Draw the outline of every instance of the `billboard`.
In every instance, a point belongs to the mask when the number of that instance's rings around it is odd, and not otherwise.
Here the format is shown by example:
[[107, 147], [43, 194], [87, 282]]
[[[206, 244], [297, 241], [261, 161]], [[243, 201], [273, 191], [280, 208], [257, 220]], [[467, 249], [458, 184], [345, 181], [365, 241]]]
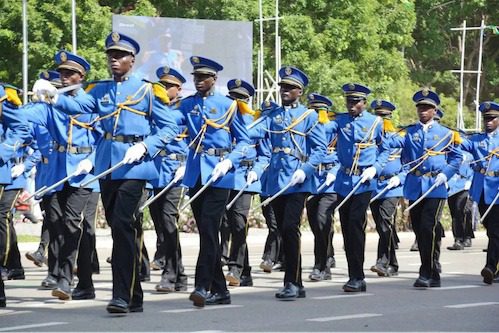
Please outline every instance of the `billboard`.
[[231, 79], [238, 78], [253, 83], [252, 76], [252, 55], [253, 33], [252, 22], [228, 21], [134, 16], [113, 15], [113, 30], [132, 37], [140, 44], [141, 52], [137, 55], [133, 73], [151, 81], [157, 81], [156, 69], [165, 65], [178, 70], [184, 75], [187, 81], [183, 88], [183, 97], [187, 96], [195, 92], [191, 74], [192, 68], [189, 59], [193, 55], [209, 58], [220, 63], [225, 68], [218, 74], [217, 85], [217, 90], [222, 93], [227, 93], [226, 83]]

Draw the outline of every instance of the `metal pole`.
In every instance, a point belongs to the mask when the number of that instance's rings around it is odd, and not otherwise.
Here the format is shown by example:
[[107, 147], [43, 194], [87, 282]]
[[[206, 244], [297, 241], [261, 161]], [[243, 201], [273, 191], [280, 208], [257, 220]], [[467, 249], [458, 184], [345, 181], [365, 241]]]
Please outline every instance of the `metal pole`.
[[22, 17], [23, 49], [22, 69], [23, 75], [23, 102], [25, 105], [28, 101], [28, 45], [27, 26], [28, 22], [27, 21], [27, 0], [23, 0], [22, 7]]
[[260, 22], [259, 20], [260, 28], [259, 26], [260, 36], [260, 48], [258, 62], [259, 68], [258, 66], [258, 71], [257, 75], [259, 93], [258, 98], [258, 107], [260, 106], [263, 101], [263, 79], [264, 57], [264, 50], [263, 27], [263, 7], [262, 0], [259, 0], [259, 14]]
[[75, 54], [77, 54], [77, 48], [76, 29], [76, 4], [75, 0], [72, 0], [72, 52]]
[[279, 14], [279, 2], [280, 1], [276, 0], [275, 5], [275, 54], [276, 58], [275, 67], [275, 81], [278, 82], [279, 80], [279, 75], [278, 73], [280, 68], [279, 65], [279, 18], [278, 20]]
[[475, 107], [475, 128], [481, 130], [481, 119], [479, 110], [480, 98], [480, 85], [482, 65], [483, 42], [484, 36], [485, 24], [484, 20], [481, 21], [480, 32], [480, 40], [479, 51], [478, 68], [476, 88]]
[[460, 81], [460, 97], [458, 107], [458, 113], [456, 121], [456, 127], [459, 129], [463, 128], [460, 126], [464, 125], [462, 122], [463, 105], [464, 95], [464, 76], [465, 54], [465, 49], [466, 27], [466, 20], [464, 20], [463, 23], [462, 37], [461, 54], [461, 58]]

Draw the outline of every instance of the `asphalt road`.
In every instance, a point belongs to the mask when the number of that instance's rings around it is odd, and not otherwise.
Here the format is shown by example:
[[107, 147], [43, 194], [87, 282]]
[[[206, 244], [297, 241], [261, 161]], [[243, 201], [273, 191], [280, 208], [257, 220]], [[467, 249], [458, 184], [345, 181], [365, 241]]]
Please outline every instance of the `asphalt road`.
[[[489, 286], [482, 283], [480, 271], [485, 261], [486, 236], [484, 232], [477, 232], [472, 247], [461, 251], [449, 251], [444, 248], [452, 244], [450, 232], [443, 240], [441, 259], [443, 268], [442, 287], [425, 290], [417, 290], [411, 286], [418, 275], [419, 253], [408, 251], [414, 238], [413, 233], [402, 233], [398, 258], [401, 272], [398, 277], [380, 278], [368, 268], [375, 263], [376, 255], [377, 234], [369, 233], [367, 238], [365, 267], [368, 292], [357, 294], [345, 294], [340, 287], [347, 281], [347, 267], [340, 234], [336, 234], [334, 240], [337, 264], [331, 281], [309, 283], [307, 278], [313, 263], [313, 234], [304, 231], [302, 239], [303, 275], [307, 298], [285, 302], [275, 299], [274, 294], [282, 285], [283, 272], [264, 273], [258, 268], [267, 230], [251, 229], [249, 237], [250, 262], [253, 267], [254, 287], [239, 287], [231, 289], [232, 304], [195, 309], [187, 298], [192, 286], [198, 246], [198, 236], [193, 234], [181, 234], [181, 244], [189, 280], [189, 291], [166, 294], [157, 294], [153, 288], [160, 278], [160, 271], [152, 271], [151, 282], [142, 283], [145, 293], [144, 312], [118, 316], [107, 314], [105, 307], [111, 296], [111, 267], [105, 261], [111, 250], [109, 230], [100, 230], [98, 236], [98, 249], [101, 262], [101, 274], [95, 276], [96, 300], [61, 302], [50, 295], [50, 291], [37, 289], [45, 276], [46, 268], [38, 268], [25, 259], [26, 280], [6, 281], [8, 307], [0, 310], [0, 332], [38, 331], [200, 331], [220, 332], [243, 331], [304, 331], [308, 332], [325, 331], [499, 331], [499, 283]], [[154, 232], [146, 232], [146, 243], [152, 256], [155, 239]], [[37, 243], [22, 243], [21, 252], [36, 249]]]

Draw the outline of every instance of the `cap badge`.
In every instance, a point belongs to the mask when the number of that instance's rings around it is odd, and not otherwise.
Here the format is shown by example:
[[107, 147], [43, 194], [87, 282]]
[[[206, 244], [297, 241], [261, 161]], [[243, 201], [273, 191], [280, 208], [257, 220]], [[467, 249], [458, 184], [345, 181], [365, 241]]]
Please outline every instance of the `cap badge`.
[[113, 32], [111, 37], [113, 42], [116, 43], [118, 43], [119, 42], [121, 38], [118, 32]]
[[62, 63], [66, 62], [67, 60], [67, 54], [65, 52], [61, 52], [60, 55], [60, 59]]
[[285, 70], [285, 74], [287, 75], [291, 75], [293, 71], [291, 67], [286, 67]]
[[192, 62], [195, 63], [199, 63], [200, 61], [198, 57], [197, 56], [193, 56], [195, 57], [192, 57]]
[[429, 90], [426, 88], [422, 90], [422, 95], [425, 97], [429, 95]]
[[377, 100], [376, 105], [378, 106], [382, 106], [382, 101], [381, 100]]
[[348, 86], [348, 87], [350, 90], [354, 90], [355, 89], [355, 85], [352, 83], [351, 82]]
[[237, 79], [236, 79], [234, 83], [235, 83], [236, 87], [240, 87], [241, 85], [241, 80]]
[[490, 102], [486, 102], [484, 106], [485, 108], [485, 110], [489, 110], [491, 106]]
[[49, 79], [50, 76], [48, 72], [46, 71], [45, 70], [42, 74], [42, 75], [45, 79]]
[[169, 66], [164, 66], [163, 68], [163, 72], [164, 74], [168, 74], [170, 70]]

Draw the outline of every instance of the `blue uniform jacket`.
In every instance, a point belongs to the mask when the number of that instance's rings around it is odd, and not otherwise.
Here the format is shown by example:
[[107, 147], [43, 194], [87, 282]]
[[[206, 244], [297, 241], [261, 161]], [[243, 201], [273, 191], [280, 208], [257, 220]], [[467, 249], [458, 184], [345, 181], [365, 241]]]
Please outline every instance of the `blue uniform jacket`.
[[464, 151], [463, 156], [463, 160], [461, 165], [456, 173], [449, 179], [447, 183], [448, 187], [448, 193], [449, 197], [464, 190], [465, 188], [465, 183], [468, 181], [472, 181], [473, 175], [473, 171], [470, 165], [471, 160], [472, 162], [473, 156], [469, 153]]
[[[338, 159], [341, 165], [334, 183], [334, 188], [337, 193], [343, 196], [347, 196], [360, 181], [362, 172], [368, 167], [375, 166], [378, 175], [386, 165], [388, 158], [389, 152], [383, 139], [382, 122], [380, 118], [364, 110], [356, 118], [347, 113], [338, 114], [332, 124], [332, 132], [337, 135], [337, 147]], [[357, 194], [375, 190], [377, 180], [373, 179], [362, 184], [354, 194]]]
[[326, 153], [321, 163], [314, 173], [313, 175], [314, 179], [314, 188], [311, 194], [336, 193], [334, 189], [334, 182], [327, 186], [323, 187], [319, 193], [317, 192], [318, 188], [322, 186], [326, 181], [327, 174], [330, 173], [334, 174], [336, 176], [340, 166], [338, 159], [338, 155], [336, 151], [336, 133], [334, 133], [334, 128], [335, 126], [331, 121], [325, 124], [324, 123], [326, 137], [328, 144], [327, 143]]
[[35, 177], [35, 190], [39, 190], [42, 186], [49, 186], [57, 182], [56, 175], [56, 171], [54, 158], [53, 149], [54, 142], [47, 128], [34, 124], [33, 126], [34, 134], [34, 138], [36, 141], [39, 150], [41, 154], [40, 159], [36, 167], [37, 171]]
[[[104, 134], [97, 142], [95, 166], [94, 173], [98, 174], [108, 169], [112, 166], [122, 161], [128, 148], [140, 141], [144, 143], [147, 148], [147, 153], [143, 160], [132, 164], [125, 165], [112, 172], [111, 179], [138, 179], [151, 180], [158, 177], [158, 172], [154, 164], [153, 157], [177, 136], [179, 130], [167, 107], [153, 93], [151, 83], [143, 81], [135, 76], [127, 76], [123, 82], [116, 82], [112, 80], [100, 81], [91, 85], [87, 89], [90, 100], [83, 102], [64, 96], [59, 96], [56, 106], [68, 114], [91, 113], [99, 113], [100, 126]], [[155, 126], [159, 129], [152, 136], [152, 130]], [[128, 140], [119, 140], [120, 137]], [[127, 139], [134, 138], [131, 142]]]
[[[211, 178], [212, 171], [216, 164], [223, 159], [230, 159], [234, 169], [239, 168], [240, 161], [246, 158], [251, 143], [241, 114], [237, 111], [236, 102], [223, 95], [213, 91], [206, 98], [197, 93], [187, 97], [180, 102], [179, 109], [183, 113], [185, 123], [188, 129], [190, 144], [186, 168], [186, 173], [183, 180], [183, 184], [193, 188], [200, 177], [203, 185]], [[222, 188], [233, 189], [235, 184], [233, 171], [216, 180], [212, 186]], [[206, 120], [220, 125], [226, 123], [221, 129], [206, 124]]]
[[[380, 173], [378, 174], [376, 186], [375, 190], [372, 195], [373, 197], [382, 191], [388, 184], [390, 178], [394, 176], [398, 176], [400, 180], [400, 185], [391, 189], [386, 191], [379, 199], [388, 198], [399, 197], [403, 197], [403, 188], [405, 180], [405, 173], [402, 172], [401, 154], [402, 150], [401, 148], [391, 148], [387, 163]], [[395, 133], [385, 132], [384, 137], [386, 138], [383, 140], [389, 140], [393, 136], [400, 136], [400, 133]]]
[[[80, 162], [85, 159], [90, 159], [95, 166], [95, 143], [97, 138], [101, 137], [97, 128], [91, 124], [95, 121], [96, 116], [92, 114], [85, 114], [69, 115], [61, 111], [59, 107], [41, 102], [37, 103], [31, 103], [23, 107], [23, 111], [30, 121], [35, 124], [47, 128], [54, 143], [52, 155], [50, 159], [51, 164], [50, 168], [54, 168], [54, 173], [49, 186], [58, 181], [75, 172]], [[64, 96], [65, 98], [74, 100], [84, 104], [91, 104], [91, 97], [82, 90], [84, 89], [79, 89], [75, 96]], [[68, 180], [70, 186], [79, 188], [81, 183], [90, 179], [94, 176], [91, 171], [89, 174], [73, 177]], [[92, 189], [96, 187], [98, 183], [94, 182], [87, 186]], [[61, 191], [64, 185], [62, 184], [54, 191]], [[59, 98], [63, 98], [62, 94]]]
[[[443, 172], [449, 180], [458, 170], [462, 159], [462, 152], [454, 145], [453, 135], [452, 131], [436, 122], [433, 122], [429, 127], [427, 132], [424, 132], [423, 126], [419, 123], [406, 127], [406, 136], [393, 136], [390, 144], [392, 148], [403, 148], [401, 157], [404, 164], [404, 172], [406, 176], [404, 187], [404, 197], [409, 200], [415, 201], [433, 185], [437, 174]], [[448, 194], [444, 183], [433, 190], [426, 198], [447, 198]]]
[[[469, 139], [465, 139], [461, 145], [462, 149], [472, 154], [474, 159], [471, 164], [474, 171], [472, 185], [470, 190], [470, 194], [473, 200], [478, 203], [482, 195], [486, 204], [491, 204], [499, 190], [499, 158], [498, 154], [499, 146], [499, 130], [497, 130], [489, 135], [486, 133], [472, 135]], [[495, 204], [499, 204], [499, 199]]]
[[[29, 144], [25, 144], [20, 147], [19, 148], [16, 153], [16, 157], [12, 158], [8, 163], [11, 168], [18, 164], [24, 164], [24, 172], [19, 176], [13, 179], [11, 184], [7, 185], [4, 190], [23, 189], [26, 187], [27, 177], [30, 172], [36, 165], [40, 159], [41, 155], [39, 151], [35, 141], [31, 141]], [[7, 131], [7, 135], [12, 135], [12, 131]], [[34, 136], [34, 133], [30, 134]]]
[[[10, 102], [2, 85], [0, 85], [0, 118], [1, 122], [0, 131], [0, 184], [9, 184], [12, 182], [10, 169], [9, 160], [16, 157], [17, 149], [23, 144], [30, 141], [31, 137], [28, 123], [23, 114], [19, 112], [18, 107]], [[12, 129], [12, 134], [7, 136], [6, 133], [7, 129]]]
[[267, 182], [268, 178], [271, 155], [272, 155], [271, 150], [270, 138], [268, 138], [258, 140], [257, 149], [257, 153], [256, 162], [252, 170], [257, 173], [260, 183], [261, 189], [260, 194], [263, 196], [268, 196], [267, 187]]
[[[326, 151], [325, 125], [318, 123], [318, 114], [313, 110], [309, 110], [301, 104], [294, 104], [290, 107], [279, 107], [267, 114], [250, 132], [252, 138], [262, 138], [269, 137], [272, 150], [269, 168], [266, 180], [266, 188], [264, 192], [269, 195], [273, 195], [289, 184], [292, 176], [296, 170], [301, 169], [305, 172], [306, 178], [302, 184], [298, 184], [288, 189], [284, 194], [307, 192], [312, 192], [315, 188], [313, 174], [323, 159]], [[297, 124], [290, 128], [291, 123]]]

